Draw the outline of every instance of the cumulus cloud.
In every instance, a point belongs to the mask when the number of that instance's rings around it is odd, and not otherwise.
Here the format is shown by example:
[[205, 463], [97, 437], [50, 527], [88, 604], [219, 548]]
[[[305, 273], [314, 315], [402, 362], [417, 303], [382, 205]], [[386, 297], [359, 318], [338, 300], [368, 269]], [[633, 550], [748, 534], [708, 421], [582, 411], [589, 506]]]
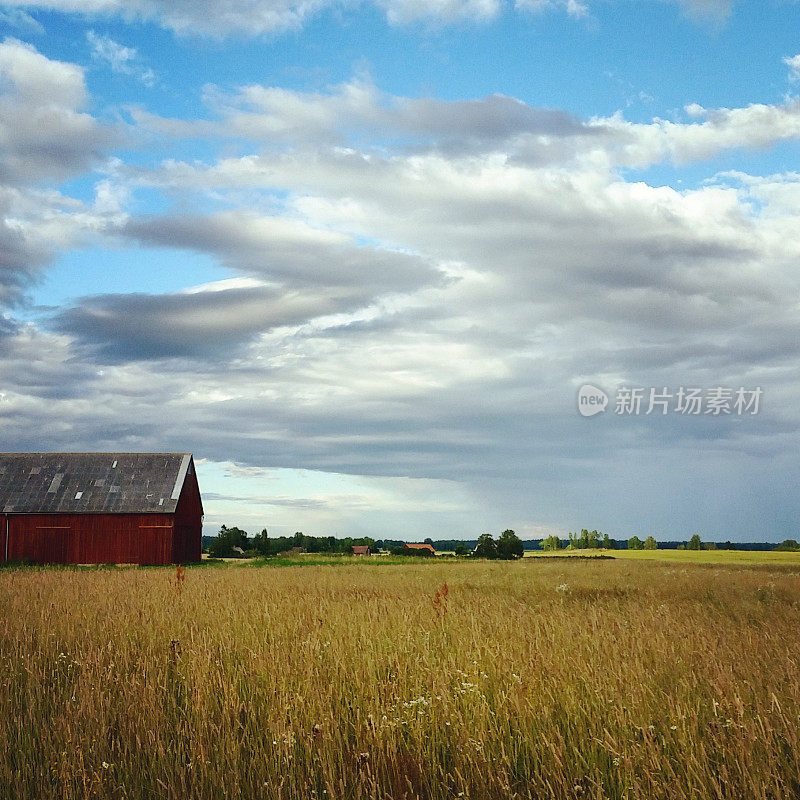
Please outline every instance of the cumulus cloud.
[[650, 123], [631, 123], [619, 112], [611, 116], [582, 120], [560, 110], [532, 107], [512, 97], [497, 95], [472, 100], [444, 101], [433, 98], [414, 98], [389, 95], [378, 90], [371, 81], [358, 78], [325, 92], [304, 93], [271, 86], [249, 85], [229, 94], [209, 85], [204, 98], [219, 120], [169, 120], [133, 108], [132, 115], [143, 130], [170, 137], [234, 136], [280, 152], [309, 148], [316, 159], [319, 148], [341, 148], [356, 161], [367, 154], [434, 151], [453, 157], [498, 153], [505, 161], [537, 166], [570, 164], [582, 169], [626, 167], [641, 168], [664, 162], [679, 164], [710, 160], [729, 149], [764, 149], [780, 142], [800, 139], [800, 98], [789, 98], [779, 105], [755, 104], [740, 108], [707, 109], [695, 103], [686, 106], [687, 123], [656, 118]]
[[643, 167], [666, 160], [681, 164], [709, 159], [726, 150], [737, 148], [759, 149], [768, 147], [782, 141], [800, 139], [800, 98], [790, 98], [782, 105], [752, 104], [742, 108], [708, 110], [696, 104], [687, 105], [686, 111], [692, 118], [703, 121], [686, 124], [657, 119], [649, 124], [635, 124], [625, 121], [620, 114], [596, 121], [613, 134], [613, 144], [617, 154], [616, 164]]
[[[61, 248], [75, 242], [85, 232], [104, 227], [113, 213], [107, 203], [92, 207], [62, 194], [52, 187], [60, 181], [82, 173], [103, 159], [107, 150], [117, 139], [116, 135], [83, 110], [88, 102], [83, 70], [75, 65], [46, 58], [32, 46], [8, 37], [0, 45], [0, 307], [18, 304], [45, 266]], [[98, 190], [107, 196], [112, 188], [108, 184]]]
[[27, 229], [27, 225], [11, 215], [19, 197], [19, 193], [0, 186], [0, 307], [12, 305], [19, 301], [30, 284], [35, 274], [49, 259], [52, 251], [47, 242]]
[[47, 59], [32, 46], [8, 37], [0, 46], [0, 181], [7, 183], [26, 183], [50, 179], [61, 179], [85, 169], [100, 158], [102, 153], [115, 140], [110, 131], [100, 126], [92, 116], [82, 111], [87, 101], [83, 70], [76, 65]]
[[[324, 93], [305, 93], [256, 85], [244, 87], [232, 95], [221, 93], [213, 87], [206, 88], [206, 101], [224, 120], [225, 129], [244, 138], [266, 141], [290, 141], [294, 147], [304, 143], [331, 143], [346, 142], [355, 134], [411, 147], [432, 142], [443, 149], [463, 150], [475, 147], [486, 149], [520, 135], [559, 138], [594, 133], [577, 118], [562, 111], [532, 107], [514, 98], [498, 94], [479, 99], [446, 102], [433, 98], [413, 98], [393, 96], [379, 91], [370, 80], [355, 79]], [[141, 117], [145, 124], [152, 123], [152, 118]]]

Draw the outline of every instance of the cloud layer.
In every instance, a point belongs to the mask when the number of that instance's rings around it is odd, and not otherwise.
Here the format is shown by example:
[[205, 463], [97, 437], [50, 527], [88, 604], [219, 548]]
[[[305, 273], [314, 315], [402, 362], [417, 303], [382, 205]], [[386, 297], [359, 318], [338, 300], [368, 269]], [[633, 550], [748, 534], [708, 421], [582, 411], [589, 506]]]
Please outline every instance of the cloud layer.
[[[172, 291], [94, 292], [34, 324], [6, 314], [0, 325], [0, 431], [18, 449], [65, 448], [193, 449], [213, 462], [461, 483], [459, 514], [485, 505], [492, 520], [502, 511], [531, 527], [566, 524], [582, 515], [620, 535], [639, 532], [646, 510], [656, 534], [683, 535], [666, 527], [693, 523], [707, 536], [724, 536], [725, 526], [760, 526], [757, 539], [796, 507], [794, 492], [774, 482], [796, 477], [800, 260], [800, 175], [716, 172], [715, 157], [795, 142], [800, 136], [798, 100], [710, 110], [691, 103], [675, 119], [633, 123], [620, 114], [583, 120], [559, 110], [535, 108], [505, 95], [453, 101], [390, 95], [363, 78], [313, 94], [264, 85], [204, 89], [208, 114], [201, 120], [168, 119], [145, 108], [132, 109], [127, 140], [148, 143], [151, 158], [113, 159], [116, 131], [89, 114], [82, 68], [46, 58], [32, 47], [10, 39], [0, 46], [0, 217], [0, 300], [10, 309], [53, 256], [90, 240], [148, 257], [154, 252], [201, 254], [229, 277]], [[605, 387], [762, 386], [766, 411], [754, 418], [580, 418], [574, 396], [584, 381]], [[649, 183], [632, 171], [666, 164], [707, 169], [708, 178], [683, 189]], [[92, 175], [93, 200], [71, 198], [61, 182], [76, 174]], [[212, 155], [202, 160], [181, 157], [185, 137], [202, 138]], [[144, 213], [139, 197], [158, 197], [157, 209]], [[670, 493], [694, 499], [674, 509]]]
[[[266, 0], [215, 0], [201, 4], [188, 0], [7, 0], [5, 6], [18, 11], [44, 9], [93, 17], [114, 16], [129, 20], [151, 20], [180, 35], [224, 36], [229, 34], [255, 36], [299, 28], [323, 9], [345, 6], [356, 10], [359, 5], [351, 0]], [[371, 0], [384, 13], [391, 24], [406, 24], [421, 20], [447, 24], [465, 21], [485, 22], [498, 16], [502, 11], [512, 8], [525, 12], [563, 11], [577, 19], [585, 18], [599, 2], [595, 0], [516, 0], [513, 4], [504, 0]], [[690, 15], [702, 18], [723, 19], [730, 11], [735, 0], [669, 0]]]

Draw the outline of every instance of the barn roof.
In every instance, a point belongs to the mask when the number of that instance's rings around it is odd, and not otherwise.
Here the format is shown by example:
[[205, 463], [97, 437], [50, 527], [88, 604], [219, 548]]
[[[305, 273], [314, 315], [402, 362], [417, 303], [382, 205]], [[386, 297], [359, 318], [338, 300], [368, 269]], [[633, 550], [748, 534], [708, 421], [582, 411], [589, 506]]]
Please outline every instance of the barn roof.
[[174, 513], [186, 476], [194, 471], [192, 455], [188, 453], [1, 453], [0, 458], [0, 513]]
[[429, 551], [435, 554], [435, 549], [431, 544], [427, 543], [405, 543], [404, 548], [412, 550], [420, 550]]

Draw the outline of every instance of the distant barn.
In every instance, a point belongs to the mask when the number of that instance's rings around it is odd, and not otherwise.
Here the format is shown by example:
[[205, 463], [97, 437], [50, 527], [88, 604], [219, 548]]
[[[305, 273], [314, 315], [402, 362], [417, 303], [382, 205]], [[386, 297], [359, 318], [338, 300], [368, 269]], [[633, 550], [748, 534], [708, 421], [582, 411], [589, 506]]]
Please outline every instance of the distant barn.
[[40, 563], [114, 563], [167, 564], [200, 560], [203, 509], [192, 454], [187, 453], [0, 453], [0, 561], [25, 560]]

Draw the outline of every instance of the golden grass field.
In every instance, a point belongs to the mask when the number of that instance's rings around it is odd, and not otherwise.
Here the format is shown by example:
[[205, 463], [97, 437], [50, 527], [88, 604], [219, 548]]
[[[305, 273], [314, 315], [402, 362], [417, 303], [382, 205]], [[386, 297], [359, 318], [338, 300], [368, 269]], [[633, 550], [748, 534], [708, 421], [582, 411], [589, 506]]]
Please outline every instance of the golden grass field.
[[629, 550], [625, 549], [615, 550], [569, 550], [565, 549], [553, 552], [533, 551], [526, 551], [524, 556], [544, 558], [556, 556], [570, 556], [579, 555], [596, 557], [600, 555], [609, 555], [617, 559], [650, 560], [690, 564], [765, 565], [769, 564], [782, 565], [794, 565], [800, 567], [800, 551], [784, 551], [704, 550], [699, 551], [670, 549], [646, 550]]
[[58, 798], [283, 798], [297, 800], [348, 798], [594, 798], [775, 800], [800, 797], [800, 564], [720, 565], [620, 559], [599, 561], [527, 559], [518, 562], [334, 560], [329, 564], [277, 567], [226, 565], [189, 568], [180, 582], [174, 569], [5, 569], [1, 571], [0, 706], [0, 798], [27, 800]]

